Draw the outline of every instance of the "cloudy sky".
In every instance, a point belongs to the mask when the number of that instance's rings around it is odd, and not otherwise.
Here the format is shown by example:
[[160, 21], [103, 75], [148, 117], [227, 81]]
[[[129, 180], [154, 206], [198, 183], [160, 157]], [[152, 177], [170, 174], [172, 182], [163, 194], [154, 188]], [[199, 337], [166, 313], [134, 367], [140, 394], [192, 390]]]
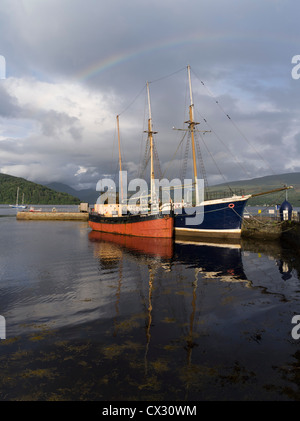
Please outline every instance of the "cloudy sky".
[[[150, 81], [151, 106], [154, 129], [158, 132], [155, 139], [163, 176], [171, 178], [180, 176], [185, 147], [181, 141], [185, 132], [173, 130], [173, 126], [182, 129], [187, 118], [186, 107], [189, 103], [187, 84], [187, 65], [191, 66], [195, 118], [200, 124], [198, 128], [209, 133], [199, 134], [200, 146], [209, 184], [221, 183], [226, 180], [247, 179], [270, 174], [300, 171], [300, 80], [292, 77], [293, 57], [300, 54], [300, 3], [293, 0], [153, 0], [2, 0], [0, 4], [0, 54], [5, 60], [5, 78], [0, 79], [0, 172], [22, 177], [35, 182], [63, 182], [77, 189], [94, 187], [99, 179], [115, 175], [118, 163], [118, 153], [116, 116], [120, 114], [120, 130], [123, 166], [132, 176], [136, 176], [144, 158], [146, 142], [145, 134], [147, 114], [146, 82]], [[3, 58], [0, 62], [0, 77], [3, 73]]]

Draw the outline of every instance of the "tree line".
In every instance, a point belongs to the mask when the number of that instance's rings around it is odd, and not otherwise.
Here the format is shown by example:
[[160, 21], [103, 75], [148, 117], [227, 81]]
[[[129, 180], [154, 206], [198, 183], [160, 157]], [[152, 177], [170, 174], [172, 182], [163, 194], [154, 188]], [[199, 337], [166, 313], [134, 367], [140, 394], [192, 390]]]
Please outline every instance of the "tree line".
[[0, 174], [0, 204], [15, 204], [17, 199], [17, 191], [19, 187], [18, 204], [22, 204], [22, 199], [24, 195], [24, 204], [28, 205], [35, 204], [52, 204], [54, 205], [77, 204], [81, 203], [79, 199], [69, 194], [55, 191], [45, 186], [25, 180], [25, 179], [4, 174]]

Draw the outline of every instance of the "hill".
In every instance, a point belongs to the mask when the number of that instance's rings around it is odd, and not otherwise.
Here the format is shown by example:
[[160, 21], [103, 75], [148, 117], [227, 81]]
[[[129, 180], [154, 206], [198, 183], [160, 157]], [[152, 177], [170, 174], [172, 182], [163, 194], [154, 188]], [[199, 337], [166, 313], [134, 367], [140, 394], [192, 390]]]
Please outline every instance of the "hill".
[[16, 202], [17, 189], [19, 186], [19, 205], [21, 202], [23, 193], [24, 195], [24, 204], [28, 205], [33, 204], [51, 204], [56, 205], [75, 204], [79, 204], [80, 200], [79, 198], [64, 192], [59, 192], [42, 185], [28, 181], [22, 178], [0, 173], [0, 204], [15, 204]]
[[81, 202], [92, 204], [96, 203], [96, 201], [99, 196], [99, 192], [98, 192], [94, 189], [86, 189], [76, 190], [66, 184], [55, 182], [49, 184], [45, 184], [45, 186], [56, 191], [60, 192], [64, 192], [79, 198]]
[[[256, 178], [249, 180], [244, 180], [231, 182], [227, 184], [220, 184], [210, 188], [211, 193], [223, 190], [228, 190], [228, 184], [229, 184], [231, 189], [238, 192], [241, 191], [245, 194], [252, 194], [264, 192], [285, 186], [293, 186], [293, 189], [288, 190], [287, 193], [289, 202], [294, 206], [300, 206], [300, 172], [295, 173], [290, 173], [267, 176]], [[285, 199], [286, 194], [284, 191], [260, 196], [252, 198], [248, 201], [248, 205], [262, 205], [266, 204], [270, 205], [281, 204]]]
[[[237, 195], [241, 192], [244, 194], [253, 194], [263, 192], [282, 187], [283, 185], [293, 186], [294, 188], [287, 191], [288, 199], [293, 206], [300, 206], [300, 172], [295, 173], [289, 173], [255, 178], [248, 180], [235, 181], [221, 184], [209, 187], [209, 191], [213, 197], [223, 197], [225, 191], [229, 196], [233, 193], [229, 190], [229, 186]], [[100, 193], [92, 189], [76, 190], [65, 184], [61, 183], [52, 183], [45, 186], [61, 192], [65, 192], [80, 198], [81, 202], [87, 202], [94, 205]], [[270, 205], [281, 204], [285, 198], [286, 193], [284, 191], [271, 194], [264, 195], [252, 198], [248, 202], [249, 205], [261, 205], [268, 204]]]

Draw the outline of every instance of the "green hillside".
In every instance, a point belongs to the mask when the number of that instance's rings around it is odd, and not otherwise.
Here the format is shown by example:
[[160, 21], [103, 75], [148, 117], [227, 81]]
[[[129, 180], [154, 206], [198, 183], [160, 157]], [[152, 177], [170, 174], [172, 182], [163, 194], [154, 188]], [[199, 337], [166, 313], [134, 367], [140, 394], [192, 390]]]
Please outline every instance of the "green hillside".
[[[294, 187], [287, 191], [288, 201], [294, 206], [300, 206], [300, 172], [297, 173], [291, 173], [268, 176], [246, 180], [231, 182], [229, 184], [231, 189], [238, 193], [243, 192], [243, 194], [252, 194], [264, 192], [283, 187], [285, 185]], [[285, 200], [286, 192], [284, 191], [255, 197], [253, 197], [248, 201], [248, 205], [257, 205], [261, 206], [265, 204], [270, 205], [280, 204]], [[229, 190], [227, 184], [219, 184], [221, 185], [214, 186], [209, 189], [212, 193], [224, 190]]]
[[28, 181], [22, 178], [12, 176], [0, 173], [0, 204], [16, 204], [17, 189], [19, 186], [19, 204], [21, 203], [23, 193], [24, 195], [24, 204], [28, 205], [35, 204], [51, 204], [51, 205], [79, 204], [81, 202], [78, 198], [63, 192], [58, 192], [45, 186]]

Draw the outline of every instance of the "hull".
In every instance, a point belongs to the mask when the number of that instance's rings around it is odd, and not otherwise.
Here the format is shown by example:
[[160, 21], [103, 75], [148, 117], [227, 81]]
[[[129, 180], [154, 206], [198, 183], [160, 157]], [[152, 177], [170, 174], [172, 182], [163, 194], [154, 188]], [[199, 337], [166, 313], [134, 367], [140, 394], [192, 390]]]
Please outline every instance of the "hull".
[[250, 196], [238, 196], [229, 198], [204, 202], [204, 206], [199, 206], [194, 208], [201, 221], [199, 224], [195, 224], [196, 218], [185, 213], [179, 214], [175, 212], [175, 219], [174, 223], [176, 236], [181, 236], [199, 238], [220, 238], [233, 239], [240, 238], [243, 214], [247, 201]]
[[174, 234], [174, 217], [169, 215], [156, 214], [154, 215], [131, 215], [112, 217], [107, 217], [97, 214], [90, 213], [89, 218], [89, 225], [93, 231], [140, 237], [157, 238], [173, 238]]

